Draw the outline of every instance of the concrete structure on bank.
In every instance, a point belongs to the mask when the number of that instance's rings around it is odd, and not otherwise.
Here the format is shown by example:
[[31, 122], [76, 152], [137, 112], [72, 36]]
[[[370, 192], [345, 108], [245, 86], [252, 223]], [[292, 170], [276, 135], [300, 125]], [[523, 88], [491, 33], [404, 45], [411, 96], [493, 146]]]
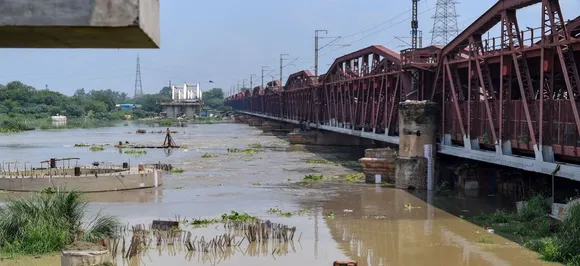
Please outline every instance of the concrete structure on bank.
[[49, 187], [82, 192], [99, 192], [116, 191], [160, 187], [163, 183], [162, 173], [156, 169], [122, 168], [121, 167], [109, 168], [90, 167], [84, 168], [76, 167], [74, 168], [58, 168], [24, 171], [20, 171], [17, 177], [15, 173], [0, 173], [0, 190], [10, 191], [33, 192], [41, 191]]
[[202, 94], [199, 83], [191, 84], [184, 83], [184, 86], [178, 86], [172, 85], [172, 102], [163, 102], [159, 104], [165, 108], [165, 112], [168, 118], [175, 118], [185, 116], [189, 118], [193, 118], [197, 116], [200, 116], [203, 103], [202, 100]]
[[395, 161], [397, 157], [397, 154], [395, 150], [388, 148], [384, 148], [380, 149], [369, 149], [365, 150], [365, 157], [360, 159], [359, 162], [363, 167], [363, 172], [365, 175], [365, 182], [370, 184], [374, 184], [386, 182], [387, 183], [394, 184], [396, 179], [395, 178]]
[[3, 0], [0, 12], [0, 47], [7, 48], [158, 48], [160, 44], [159, 9], [159, 0], [126, 0], [122, 1], [110, 0], [62, 0], [40, 1]]

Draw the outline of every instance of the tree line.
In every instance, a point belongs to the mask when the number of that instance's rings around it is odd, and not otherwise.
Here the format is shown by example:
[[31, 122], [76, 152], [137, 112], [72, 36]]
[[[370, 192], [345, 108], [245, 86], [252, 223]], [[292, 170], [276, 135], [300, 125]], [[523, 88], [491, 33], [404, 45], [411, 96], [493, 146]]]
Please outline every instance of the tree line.
[[[37, 89], [18, 81], [14, 81], [0, 86], [0, 120], [5, 121], [11, 119], [47, 119], [51, 116], [59, 114], [73, 119], [78, 118], [90, 117], [100, 120], [113, 120], [122, 119], [127, 112], [119, 110], [116, 105], [122, 103], [130, 103], [139, 104], [143, 107], [130, 112], [134, 117], [139, 118], [151, 116], [164, 110], [158, 103], [171, 100], [171, 88], [165, 86], [157, 93], [144, 95], [135, 99], [129, 98], [127, 93], [110, 90], [87, 90], [83, 88], [76, 90], [72, 96], [68, 96], [62, 93], [46, 89]], [[219, 88], [214, 88], [203, 93], [202, 98], [207, 108], [220, 110], [225, 108], [223, 91]]]

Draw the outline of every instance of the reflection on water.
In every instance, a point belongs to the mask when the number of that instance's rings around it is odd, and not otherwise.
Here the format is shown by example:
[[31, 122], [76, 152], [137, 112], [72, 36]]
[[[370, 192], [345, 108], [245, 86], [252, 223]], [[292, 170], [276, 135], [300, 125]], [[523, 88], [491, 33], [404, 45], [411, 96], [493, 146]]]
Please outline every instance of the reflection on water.
[[[492, 235], [494, 244], [479, 244], [477, 239], [486, 234], [470, 223], [432, 206], [441, 206], [456, 213], [467, 211], [477, 214], [480, 209], [500, 205], [491, 198], [481, 199], [449, 198], [445, 200], [431, 195], [416, 197], [404, 191], [359, 184], [318, 183], [314, 188], [297, 188], [284, 185], [289, 180], [298, 181], [307, 174], [339, 175], [353, 171], [339, 164], [307, 164], [308, 159], [325, 158], [346, 158], [344, 151], [290, 147], [283, 141], [273, 136], [264, 136], [261, 131], [243, 124], [192, 125], [178, 130], [174, 137], [178, 145], [187, 145], [186, 149], [173, 150], [170, 155], [163, 150], [149, 150], [147, 155], [139, 157], [129, 156], [110, 146], [102, 152], [92, 152], [87, 148], [71, 147], [76, 143], [114, 144], [120, 141], [143, 144], [163, 143], [163, 134], [134, 134], [138, 126], [66, 131], [36, 131], [7, 136], [0, 135], [0, 161], [15, 160], [37, 162], [53, 157], [81, 157], [81, 164], [89, 164], [95, 161], [143, 163], [169, 163], [186, 171], [182, 174], [165, 174], [163, 188], [117, 192], [85, 194], [92, 203], [89, 207], [92, 213], [100, 211], [121, 217], [123, 224], [147, 224], [156, 219], [192, 218], [197, 217], [212, 218], [231, 211], [245, 212], [263, 219], [296, 227], [301, 234], [292, 246], [275, 248], [271, 245], [246, 245], [220, 256], [209, 257], [205, 254], [188, 252], [178, 245], [157, 248], [154, 244], [145, 254], [119, 265], [331, 265], [335, 259], [355, 259], [361, 266], [394, 265], [543, 265], [536, 255], [499, 236]], [[40, 258], [26, 258], [16, 261], [0, 261], [0, 265], [15, 266], [27, 265], [52, 266], [61, 265], [58, 256], [44, 256]], [[278, 147], [252, 154], [227, 153], [227, 148], [245, 148], [254, 143], [260, 143], [266, 147]], [[204, 229], [192, 229], [193, 236], [212, 238], [223, 233], [216, 227], [210, 226]], [[295, 214], [291, 217], [278, 217], [267, 213], [267, 209], [275, 207]], [[201, 158], [204, 153], [217, 154], [216, 158]], [[301, 209], [311, 210], [309, 215], [297, 215]], [[2, 193], [0, 200], [15, 194]]]

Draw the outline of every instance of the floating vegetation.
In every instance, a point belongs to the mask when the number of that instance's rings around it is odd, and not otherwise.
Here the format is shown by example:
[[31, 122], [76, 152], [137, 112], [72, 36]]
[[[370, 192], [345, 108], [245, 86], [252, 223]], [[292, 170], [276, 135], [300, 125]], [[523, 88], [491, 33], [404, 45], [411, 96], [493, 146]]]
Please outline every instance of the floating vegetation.
[[178, 190], [184, 189], [184, 187], [182, 186], [176, 186], [178, 187], [174, 187], [173, 189]]
[[285, 212], [277, 208], [271, 208], [267, 210], [268, 213], [273, 214], [274, 214], [285, 217], [291, 217], [292, 215], [292, 213], [290, 212]]
[[303, 180], [306, 181], [319, 181], [324, 180], [324, 176], [322, 175], [314, 175], [310, 174], [312, 175], [307, 175], [303, 177]]
[[311, 213], [312, 212], [308, 209], [302, 209], [298, 211], [297, 214], [298, 215], [302, 216], [306, 215], [310, 215]]
[[200, 227], [202, 226], [206, 226], [212, 224], [218, 223], [221, 221], [218, 219], [208, 219], [194, 218], [191, 222], [190, 224], [194, 226]]
[[169, 171], [172, 173], [183, 173], [184, 171], [184, 169], [180, 168], [173, 168]]
[[93, 146], [89, 148], [91, 149], [90, 150], [94, 152], [101, 151], [105, 150], [104, 149], [104, 147], [102, 146]]
[[81, 143], [79, 144], [74, 144], [74, 147], [88, 147], [92, 146], [91, 144], [87, 144]]
[[219, 156], [220, 155], [214, 154], [206, 153], [201, 156], [203, 158], [215, 158]]
[[191, 225], [196, 226], [205, 226], [211, 224], [223, 222], [242, 221], [242, 222], [246, 221], [250, 221], [257, 220], [258, 218], [254, 216], [252, 216], [246, 213], [239, 213], [235, 211], [231, 211], [229, 214], [227, 213], [222, 214], [220, 218], [204, 219], [198, 218], [200, 219], [194, 219], [191, 221]]
[[252, 148], [243, 149], [233, 148], [228, 148], [227, 151], [229, 153], [240, 153], [251, 154], [259, 152], [264, 152], [264, 149]]
[[391, 188], [395, 188], [395, 184], [394, 184], [387, 182], [381, 182], [380, 185], [382, 187]]
[[311, 159], [306, 162], [309, 164], [327, 164], [331, 163], [330, 161], [323, 159]]
[[255, 143], [247, 145], [251, 148], [257, 149], [261, 149], [263, 147], [261, 143]]
[[231, 211], [230, 214], [224, 213], [221, 217], [223, 222], [232, 221], [250, 221], [257, 220], [257, 217], [249, 215], [250, 214], [245, 213], [241, 213], [241, 214], [235, 211]]
[[264, 184], [262, 183], [263, 182], [257, 181], [253, 183], [253, 186], [261, 186]]
[[358, 182], [364, 180], [365, 180], [365, 174], [363, 173], [351, 173], [349, 174], [345, 174], [341, 176], [346, 182], [351, 182], [353, 183]]
[[147, 154], [147, 151], [145, 150], [127, 150], [123, 152], [126, 154], [138, 154], [140, 155]]
[[331, 219], [335, 218], [335, 214], [332, 212], [326, 212], [325, 215], [326, 218], [330, 218]]

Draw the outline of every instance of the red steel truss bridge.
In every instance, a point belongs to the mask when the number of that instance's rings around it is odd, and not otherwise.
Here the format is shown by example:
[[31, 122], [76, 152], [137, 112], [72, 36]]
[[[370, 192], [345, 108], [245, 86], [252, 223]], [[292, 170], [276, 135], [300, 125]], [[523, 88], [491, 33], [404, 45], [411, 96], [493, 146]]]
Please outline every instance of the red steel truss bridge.
[[[283, 88], [276, 83], [241, 92], [226, 99], [226, 103], [240, 113], [291, 123], [310, 122], [311, 127], [390, 143], [398, 145], [398, 107], [400, 102], [407, 100], [430, 100], [440, 104], [438, 127], [438, 153], [569, 178], [580, 182], [580, 117], [579, 113], [580, 93], [580, 17], [565, 20], [558, 0], [500, 0], [445, 46], [432, 46], [398, 53], [379, 45], [374, 45], [336, 59], [326, 74], [316, 77], [308, 70], [291, 74]], [[541, 5], [541, 26], [534, 28], [521, 28], [516, 17], [518, 10], [533, 5]], [[501, 28], [501, 36], [488, 38], [489, 30], [497, 26]]]

